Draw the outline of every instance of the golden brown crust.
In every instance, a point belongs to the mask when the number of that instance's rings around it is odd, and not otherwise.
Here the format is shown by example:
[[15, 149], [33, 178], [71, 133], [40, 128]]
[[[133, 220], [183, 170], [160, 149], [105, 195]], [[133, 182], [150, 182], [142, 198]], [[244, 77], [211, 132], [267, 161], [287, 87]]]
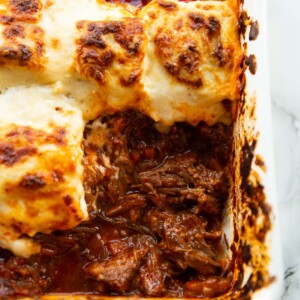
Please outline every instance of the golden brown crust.
[[[120, 70], [111, 75], [118, 76], [120, 85], [129, 86], [138, 81], [141, 75], [141, 66], [144, 55], [142, 49], [142, 45], [145, 41], [144, 34], [144, 28], [142, 22], [137, 19], [125, 19], [121, 21], [92, 22], [82, 21], [77, 24], [77, 27], [80, 32], [81, 36], [77, 42], [76, 59], [76, 69], [84, 78], [91, 78], [103, 85], [107, 82], [109, 74], [113, 65], [118, 63]], [[112, 45], [106, 40], [112, 38], [114, 39]]]
[[44, 44], [43, 40], [44, 32], [39, 26], [26, 24], [19, 22], [15, 21], [3, 26], [5, 27], [2, 32], [3, 43], [0, 47], [0, 65], [11, 66], [26, 66], [30, 68], [38, 68], [42, 67], [44, 59]]
[[12, 15], [19, 20], [21, 20], [35, 22], [37, 21], [40, 15], [42, 8], [42, 6], [41, 1], [37, 0], [7, 0], [7, 5], [8, 13]]
[[[201, 63], [201, 57], [196, 45], [194, 41], [187, 39], [179, 44], [177, 39], [172, 35], [170, 30], [165, 30], [161, 27], [154, 40], [156, 48], [156, 52], [158, 56], [163, 64], [166, 70], [180, 81], [190, 85], [196, 88], [202, 86], [203, 82], [200, 74], [195, 72]], [[176, 51], [178, 48], [178, 46], [182, 48], [180, 52]]]
[[[151, 90], [149, 96], [152, 107], [148, 109], [150, 116], [163, 123], [168, 124], [178, 121], [186, 121], [194, 125], [202, 120], [211, 126], [219, 121], [229, 125], [232, 120], [231, 109], [240, 98], [243, 86], [243, 70], [242, 63], [244, 57], [240, 42], [239, 27], [238, 29], [239, 13], [235, 8], [235, 4], [228, 1], [195, 1], [186, 3], [174, 1], [153, 0], [141, 11], [140, 16], [147, 24], [146, 29], [149, 41], [147, 48], [145, 71], [144, 83], [147, 90]], [[151, 81], [160, 78], [156, 85]], [[174, 4], [171, 10], [164, 7], [171, 7], [170, 3]]]
[[168, 11], [171, 11], [178, 10], [178, 8], [177, 4], [171, 1], [157, 1], [158, 5]]
[[16, 164], [16, 163], [25, 161], [26, 159], [27, 158], [37, 153], [37, 148], [31, 146], [27, 146], [21, 147], [17, 149], [13, 146], [15, 145], [5, 142], [0, 142], [0, 164], [2, 164], [8, 167], [10, 167]]
[[22, 127], [24, 126], [16, 126], [6, 134], [5, 142], [11, 143], [14, 145], [22, 146], [28, 144], [48, 142], [53, 143], [58, 146], [66, 146], [67, 143], [66, 138], [67, 132], [65, 128], [59, 127], [55, 127], [52, 132], [53, 133], [48, 133], [42, 130], [37, 130], [28, 126]]
[[[232, 69], [233, 65], [233, 56], [234, 50], [231, 46], [224, 47], [222, 43], [221, 34], [221, 23], [216, 17], [207, 15], [197, 12], [192, 12], [175, 20], [173, 28], [160, 26], [154, 38], [154, 42], [157, 55], [167, 71], [180, 81], [197, 88], [203, 85], [201, 66], [205, 60], [214, 60], [215, 57], [218, 61], [219, 67], [224, 68]], [[163, 7], [170, 7], [169, 2], [157, 1], [160, 6], [164, 3]], [[199, 33], [198, 38], [194, 36]]]
[[39, 174], [28, 174], [24, 176], [23, 176], [19, 183], [19, 186], [26, 189], [32, 190], [36, 190], [42, 188], [46, 185], [45, 177], [43, 175]]
[[44, 54], [44, 32], [42, 28], [34, 24], [39, 21], [42, 9], [41, 1], [35, 0], [27, 0], [23, 1], [19, 0], [8, 0], [6, 6], [6, 13], [0, 14], [0, 27], [2, 34], [2, 44], [0, 44], [0, 65], [13, 66], [26, 66], [34, 68], [41, 67]]
[[12, 12], [16, 14], [34, 14], [38, 12], [39, 11], [41, 7], [41, 3], [37, 0], [9, 0], [8, 3], [9, 6]]

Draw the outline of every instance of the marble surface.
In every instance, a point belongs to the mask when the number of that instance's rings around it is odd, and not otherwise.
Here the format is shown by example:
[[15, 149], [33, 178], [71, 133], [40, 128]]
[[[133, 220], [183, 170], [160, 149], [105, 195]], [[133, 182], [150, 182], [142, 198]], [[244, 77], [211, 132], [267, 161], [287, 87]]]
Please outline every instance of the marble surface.
[[268, 0], [269, 51], [270, 58], [271, 86], [274, 143], [278, 198], [279, 204], [279, 217], [285, 272], [285, 289], [282, 299], [287, 300], [296, 300], [300, 299], [300, 94], [298, 90], [300, 86], [300, 78], [299, 74], [300, 66], [300, 20], [299, 16], [300, 8], [300, 0]]

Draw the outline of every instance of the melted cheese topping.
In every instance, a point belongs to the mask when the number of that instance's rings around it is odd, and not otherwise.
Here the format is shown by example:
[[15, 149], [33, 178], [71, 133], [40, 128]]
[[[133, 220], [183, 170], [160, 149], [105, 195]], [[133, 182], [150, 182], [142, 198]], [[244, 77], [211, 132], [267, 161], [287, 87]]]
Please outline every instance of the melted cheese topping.
[[205, 121], [209, 126], [219, 121], [226, 123], [231, 123], [230, 112], [222, 102], [224, 100], [234, 101], [239, 99], [242, 86], [239, 79], [242, 73], [241, 65], [243, 57], [239, 39], [237, 15], [227, 2], [207, 1], [197, 1], [186, 3], [171, 1], [163, 1], [159, 0], [150, 2], [141, 13], [141, 17], [147, 21], [147, 32], [149, 41], [144, 66], [143, 81], [146, 92], [150, 99], [151, 106], [148, 111], [150, 116], [156, 121], [171, 125], [175, 121], [186, 121], [192, 124], [196, 124], [200, 121]]
[[77, 25], [81, 37], [77, 41], [76, 58], [75, 62], [77, 71], [85, 78], [96, 81], [98, 85], [98, 99], [101, 103], [101, 112], [123, 110], [130, 107], [138, 109], [140, 100], [146, 98], [141, 81], [141, 77], [143, 72], [142, 67], [146, 50], [146, 37], [143, 23], [140, 19], [128, 18], [124, 18], [117, 21], [105, 21], [95, 22], [81, 21]]
[[186, 3], [174, 1], [155, 0], [150, 3], [141, 11], [130, 12], [125, 6], [93, 0], [84, 0], [46, 1], [43, 6], [32, 0], [35, 23], [25, 18], [2, 21], [2, 38], [0, 38], [0, 62], [1, 90], [15, 85], [37, 83], [53, 85], [56, 92], [67, 95], [74, 100], [74, 104], [82, 110], [86, 121], [93, 119], [102, 114], [130, 108], [135, 108], [150, 116], [156, 121], [166, 125], [185, 120], [193, 125], [202, 120], [211, 125], [219, 121], [231, 123], [231, 115], [227, 102], [239, 99], [242, 88], [241, 80], [243, 55], [239, 40], [237, 6], [237, 0], [227, 1], [197, 1]]
[[[107, 96], [104, 98], [104, 90], [99, 86], [97, 82], [86, 76], [81, 76], [81, 71], [76, 60], [76, 56], [77, 40], [81, 38], [77, 25], [81, 20], [90, 21], [105, 21], [114, 20], [114, 21], [133, 16], [120, 5], [103, 4], [94, 0], [68, 0], [58, 1], [44, 1], [43, 5], [34, 25], [27, 20], [18, 21], [14, 19], [6, 22], [2, 22], [0, 17], [0, 33], [2, 30], [2, 37], [0, 34], [0, 66], [3, 65], [0, 69], [0, 91], [18, 85], [43, 84], [52, 85], [57, 94], [66, 95], [74, 101], [74, 105], [81, 109], [85, 120], [94, 119], [102, 112], [107, 101]], [[15, 31], [11, 34], [12, 38], [8, 38], [5, 34], [11, 27], [19, 25], [21, 31], [27, 33], [21, 39]], [[26, 57], [22, 53], [15, 53], [15, 49], [22, 47], [26, 47], [28, 53]], [[39, 30], [41, 37], [38, 39], [35, 35], [29, 34], [34, 26]], [[41, 50], [35, 54], [35, 50], [40, 45]], [[118, 82], [113, 84], [113, 88], [120, 85]], [[111, 76], [111, 82], [115, 81], [114, 76]], [[115, 91], [119, 95], [123, 93]], [[117, 98], [120, 103], [120, 96]]]
[[[85, 203], [83, 199], [83, 169], [82, 164], [83, 152], [81, 147], [84, 125], [81, 111], [69, 105], [69, 100], [54, 96], [51, 90], [44, 88], [33, 87], [29, 88], [13, 88], [0, 95], [0, 232], [0, 245], [13, 251], [18, 255], [27, 256], [39, 249], [32, 244], [28, 249], [17, 239], [25, 234], [31, 236], [38, 232], [49, 233], [55, 229], [62, 230], [71, 228], [87, 218], [87, 212]], [[29, 240], [25, 240], [26, 247], [30, 244]]]
[[56, 90], [61, 93], [66, 94], [74, 99], [74, 105], [77, 105], [83, 112], [85, 120], [94, 119], [103, 111], [103, 102], [101, 98], [102, 93], [99, 90], [98, 84], [94, 81], [78, 73], [76, 69], [76, 41], [80, 36], [77, 24], [83, 20], [88, 21], [117, 20], [123, 17], [127, 17], [131, 15], [120, 6], [108, 5], [100, 5], [97, 1], [75, 0], [69, 0], [59, 1], [57, 0], [49, 7], [44, 10], [41, 22], [41, 26], [45, 31], [46, 55], [48, 62], [46, 66], [45, 74], [49, 83], [56, 83]]

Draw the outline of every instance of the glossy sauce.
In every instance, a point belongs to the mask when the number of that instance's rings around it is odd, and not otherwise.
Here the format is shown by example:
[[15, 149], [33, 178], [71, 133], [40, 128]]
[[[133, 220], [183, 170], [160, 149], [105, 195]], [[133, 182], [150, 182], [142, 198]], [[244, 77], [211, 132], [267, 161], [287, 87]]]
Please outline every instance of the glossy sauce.
[[[101, 117], [102, 126], [94, 126], [93, 122], [87, 125], [85, 132], [85, 158], [87, 165], [96, 157], [94, 169], [86, 167], [85, 176], [86, 199], [89, 206], [90, 220], [71, 230], [54, 233], [50, 235], [38, 234], [34, 239], [42, 245], [41, 253], [26, 259], [15, 257], [7, 251], [0, 249], [0, 296], [21, 296], [57, 293], [70, 293], [108, 295], [127, 295], [173, 297], [217, 296], [229, 290], [231, 281], [231, 267], [227, 260], [221, 257], [224, 250], [220, 243], [222, 212], [228, 193], [229, 184], [226, 172], [232, 142], [232, 128], [219, 124], [212, 127], [201, 124], [195, 127], [183, 123], [175, 124], [168, 133], [160, 133], [151, 119], [133, 111]], [[103, 137], [105, 143], [100, 147], [93, 138], [94, 135]], [[101, 166], [105, 169], [104, 173], [97, 172]]]

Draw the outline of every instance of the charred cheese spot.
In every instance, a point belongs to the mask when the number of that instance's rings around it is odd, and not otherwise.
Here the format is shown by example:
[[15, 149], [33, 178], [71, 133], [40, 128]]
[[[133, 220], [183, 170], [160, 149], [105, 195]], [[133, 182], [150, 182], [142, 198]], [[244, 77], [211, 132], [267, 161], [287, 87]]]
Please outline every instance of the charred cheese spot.
[[19, 184], [20, 187], [31, 190], [34, 190], [42, 188], [47, 184], [43, 175], [35, 174], [26, 174], [21, 180]]
[[67, 195], [63, 197], [64, 203], [65, 201], [66, 206], [69, 206], [72, 202], [73, 201], [71, 196], [69, 195]]
[[233, 49], [229, 47], [224, 49], [221, 43], [219, 43], [217, 47], [215, 52], [213, 52], [213, 56], [214, 54], [217, 58], [219, 62], [219, 66], [222, 67], [226, 66], [226, 65], [230, 64], [230, 67], [233, 67], [232, 62], [233, 64], [233, 61], [234, 49]]
[[169, 11], [178, 10], [178, 5], [177, 7], [176, 3], [167, 1], [158, 1], [159, 6], [160, 6], [166, 10]]
[[15, 20], [16, 19], [12, 16], [2, 15], [0, 15], [0, 24], [7, 25], [8, 25], [14, 22]]
[[[92, 78], [103, 85], [109, 80], [108, 77], [113, 75], [118, 76], [121, 84], [128, 86], [136, 82], [139, 78], [141, 74], [141, 65], [144, 55], [141, 47], [144, 42], [144, 29], [142, 23], [136, 19], [127, 19], [124, 21], [93, 22], [81, 22], [77, 24], [77, 28], [84, 32], [78, 42], [77, 51], [76, 68], [80, 74], [87, 78]], [[113, 38], [113, 44], [109, 43]], [[113, 64], [118, 65], [117, 67], [113, 67]], [[120, 69], [116, 71], [113, 69]]]
[[198, 13], [191, 13], [187, 15], [191, 21], [189, 24], [190, 27], [194, 30], [198, 30], [203, 27], [206, 26], [206, 22], [204, 16]]
[[[19, 242], [28, 246], [31, 240], [20, 240], [22, 235], [32, 236], [38, 232], [49, 233], [55, 230], [63, 230], [75, 227], [80, 222], [87, 218], [86, 205], [83, 198], [84, 193], [83, 186], [83, 168], [82, 164], [83, 154], [81, 146], [84, 124], [81, 112], [77, 109], [69, 105], [69, 101], [55, 95], [50, 88], [35, 87], [9, 89], [0, 95], [0, 217], [4, 225], [0, 225], [0, 247], [4, 247], [13, 251], [18, 255], [27, 256], [37, 251], [37, 248], [32, 241], [26, 252], [16, 249], [15, 243]], [[56, 110], [58, 102], [62, 110]]]
[[12, 126], [12, 129], [6, 135], [5, 141], [15, 145], [21, 146], [25, 146], [29, 143], [33, 145], [37, 145], [41, 143], [47, 142], [55, 144], [58, 146], [66, 146], [67, 142], [66, 138], [67, 132], [65, 128], [59, 127], [55, 127], [52, 132], [48, 133], [42, 130], [36, 130], [28, 126]]
[[36, 130], [28, 126], [21, 126], [23, 127], [17, 126], [11, 126], [13, 127], [6, 135], [6, 139], [4, 140], [8, 140], [14, 144], [23, 145], [24, 145], [28, 143], [33, 143], [38, 139], [46, 133], [40, 130]]
[[36, 19], [41, 11], [42, 7], [41, 2], [38, 0], [7, 0], [8, 4], [8, 9], [10, 10], [11, 14], [17, 17], [18, 18], [20, 18], [31, 21], [36, 21]]
[[211, 15], [208, 19], [208, 23], [207, 25], [210, 31], [213, 32], [218, 32], [220, 29], [220, 24], [219, 20], [212, 16]]
[[8, 64], [16, 64], [20, 66], [24, 66], [28, 64], [28, 63], [32, 57], [32, 53], [30, 49], [25, 45], [20, 44], [15, 47], [9, 47], [5, 46], [0, 48], [0, 63], [6, 62]]
[[19, 162], [22, 162], [31, 156], [36, 154], [38, 150], [34, 147], [28, 146], [21, 147], [17, 149], [15, 149], [14, 145], [11, 144], [6, 142], [0, 142], [0, 164], [2, 164], [8, 167], [10, 167], [14, 165]]
[[46, 138], [50, 141], [52, 140], [54, 141], [56, 145], [61, 146], [66, 146], [67, 144], [66, 138], [67, 132], [65, 128], [63, 128], [59, 127], [54, 130], [53, 134]]
[[38, 0], [9, 0], [9, 5], [11, 8], [12, 12], [22, 14], [26, 13], [27, 14], [33, 14], [39, 11], [40, 7], [40, 4]]
[[10, 39], [21, 38], [25, 38], [25, 34], [24, 27], [23, 27], [19, 24], [15, 24], [8, 26], [4, 29], [3, 34], [4, 38]]
[[[173, 35], [171, 30], [160, 28], [160, 29], [154, 39], [154, 41], [156, 48], [156, 52], [158, 56], [169, 73], [176, 77], [178, 81], [183, 82], [192, 86], [196, 88], [202, 86], [202, 75], [199, 69], [201, 62], [201, 54], [197, 46], [194, 41], [188, 38], [183, 40], [178, 45], [178, 39]], [[180, 51], [177, 51], [179, 45], [180, 45]]]
[[26, 66], [30, 68], [41, 68], [43, 64], [44, 47], [43, 38], [44, 33], [42, 29], [36, 25], [26, 24], [22, 22], [12, 22], [10, 24], [2, 26], [4, 27], [2, 33], [2, 39], [0, 36], [0, 65], [9, 66]]

